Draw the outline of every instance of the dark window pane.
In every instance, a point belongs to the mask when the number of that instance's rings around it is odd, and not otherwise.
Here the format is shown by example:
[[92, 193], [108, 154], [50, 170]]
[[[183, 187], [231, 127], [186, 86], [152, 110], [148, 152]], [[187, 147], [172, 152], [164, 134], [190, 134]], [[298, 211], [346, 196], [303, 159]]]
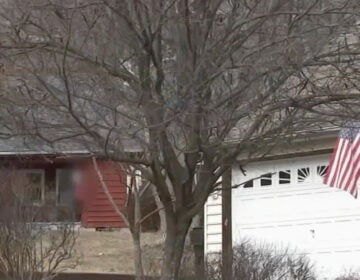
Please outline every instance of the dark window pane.
[[27, 185], [26, 187], [30, 196], [30, 201], [36, 203], [40, 203], [42, 200], [42, 187], [43, 189], [42, 182], [42, 174], [40, 173], [29, 173], [31, 172], [25, 174], [25, 176], [27, 181]]
[[322, 177], [324, 177], [327, 171], [328, 166], [324, 165], [322, 166], [317, 166], [317, 175], [318, 175]]
[[252, 188], [253, 186], [253, 180], [249, 180], [251, 181], [247, 181], [243, 186], [245, 188]]
[[73, 181], [73, 175], [71, 170], [61, 169], [63, 170], [57, 170], [57, 181], [58, 185], [57, 187], [58, 195], [57, 193], [58, 203], [61, 204], [71, 206], [72, 206], [74, 198]]
[[59, 211], [58, 220], [65, 221], [63, 220], [71, 221], [75, 221], [73, 220], [79, 221], [81, 217], [81, 208], [79, 202], [75, 199], [74, 180], [74, 171], [70, 169], [57, 169], [57, 197], [58, 207]]
[[285, 171], [280, 171], [279, 174], [279, 184], [289, 184], [291, 181], [291, 174], [290, 170], [283, 170]]
[[260, 186], [268, 186], [272, 185], [272, 174], [270, 173], [266, 174], [265, 174], [261, 176], [260, 182]]
[[310, 168], [308, 167], [304, 168], [299, 168], [297, 172], [298, 182], [301, 183], [307, 181], [308, 177], [309, 179], [310, 173]]

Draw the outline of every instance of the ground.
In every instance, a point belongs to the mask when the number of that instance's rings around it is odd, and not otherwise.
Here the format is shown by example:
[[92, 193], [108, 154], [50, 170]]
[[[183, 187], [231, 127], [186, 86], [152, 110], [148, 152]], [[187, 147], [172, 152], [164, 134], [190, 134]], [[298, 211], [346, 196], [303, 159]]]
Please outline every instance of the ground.
[[[118, 231], [109, 232], [103, 231], [96, 231], [93, 229], [80, 229], [76, 247], [76, 253], [73, 260], [78, 262], [77, 266], [69, 271], [88, 272], [96, 272], [119, 273], [130, 274], [134, 272], [133, 261], [133, 248], [131, 236], [128, 229], [122, 229]], [[160, 245], [162, 239], [162, 235], [157, 233], [142, 233], [142, 241], [145, 247], [145, 248]]]

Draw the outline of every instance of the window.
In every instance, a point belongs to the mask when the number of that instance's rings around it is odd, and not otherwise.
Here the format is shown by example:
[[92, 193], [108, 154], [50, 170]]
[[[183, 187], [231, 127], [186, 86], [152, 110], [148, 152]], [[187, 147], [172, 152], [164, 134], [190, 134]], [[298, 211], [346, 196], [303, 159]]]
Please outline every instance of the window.
[[27, 173], [26, 176], [29, 185], [30, 201], [34, 203], [42, 203], [44, 191], [44, 188], [42, 182], [42, 177], [43, 177], [41, 173]]
[[321, 166], [317, 166], [317, 175], [321, 177], [324, 177], [327, 171], [328, 167], [329, 166], [323, 165]]
[[245, 188], [253, 188], [254, 184], [254, 180], [249, 180], [251, 181], [247, 181], [243, 186]]
[[285, 192], [289, 189], [301, 188], [312, 189], [321, 186], [328, 169], [328, 156], [322, 155], [318, 157], [291, 158], [284, 160], [266, 161], [258, 163], [252, 163], [247, 166], [247, 174], [237, 174], [240, 184], [241, 182], [240, 188], [249, 191], [257, 189], [261, 192], [261, 188], [266, 192], [270, 189], [274, 189], [274, 192], [279, 191], [275, 189], [278, 188]]
[[56, 169], [56, 203], [58, 210], [58, 214], [57, 219], [61, 221], [80, 221], [81, 219], [82, 208], [81, 207], [81, 202], [76, 199], [75, 194], [75, 185], [79, 184], [81, 179], [81, 174], [80, 174], [72, 169]]
[[262, 175], [260, 181], [260, 186], [268, 186], [272, 185], [272, 175], [271, 173], [267, 173], [267, 174]]
[[56, 172], [56, 204], [59, 205], [72, 206], [74, 202], [74, 185], [73, 187], [74, 178], [73, 173], [71, 169], [57, 169]]
[[289, 170], [282, 170], [284, 171], [279, 171], [279, 182], [280, 186], [282, 184], [289, 184], [291, 181], [291, 171]]
[[297, 169], [297, 175], [298, 183], [303, 183], [308, 181], [310, 177], [310, 168], [308, 167], [304, 167], [306, 168], [301, 168]]
[[17, 195], [26, 201], [36, 205], [44, 203], [45, 197], [45, 177], [44, 170], [31, 169], [27, 170], [25, 169], [17, 172], [17, 181], [19, 186], [17, 186]]

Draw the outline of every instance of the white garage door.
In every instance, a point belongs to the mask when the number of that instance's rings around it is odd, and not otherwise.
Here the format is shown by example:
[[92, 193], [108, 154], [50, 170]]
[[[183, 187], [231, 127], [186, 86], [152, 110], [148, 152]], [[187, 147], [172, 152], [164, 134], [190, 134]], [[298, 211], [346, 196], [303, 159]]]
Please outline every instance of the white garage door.
[[233, 233], [234, 243], [238, 242], [243, 238], [251, 238], [260, 242], [265, 241], [276, 243], [282, 246], [289, 246], [309, 255], [317, 264], [319, 273], [332, 277], [346, 269], [354, 267], [360, 268], [360, 202], [344, 191], [331, 188], [322, 184], [322, 179], [331, 155], [323, 156], [295, 158], [282, 160], [253, 163], [245, 167], [246, 177], [235, 167], [233, 171], [233, 184], [237, 184], [265, 174], [262, 178], [251, 181], [244, 186], [233, 191]]

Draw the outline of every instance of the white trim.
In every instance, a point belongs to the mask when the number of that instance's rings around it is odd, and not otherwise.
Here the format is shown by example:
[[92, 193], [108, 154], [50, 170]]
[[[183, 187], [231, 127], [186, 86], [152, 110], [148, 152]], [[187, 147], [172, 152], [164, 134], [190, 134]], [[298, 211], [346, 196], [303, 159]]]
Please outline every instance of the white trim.
[[[221, 248], [222, 240], [222, 200], [221, 191], [216, 191], [218, 192], [213, 193], [208, 197], [207, 201], [204, 206], [204, 248], [205, 258], [210, 253], [221, 252], [222, 246]], [[217, 231], [215, 233], [213, 229], [208, 229], [214, 227], [221, 228]], [[216, 183], [222, 182], [222, 177], [220, 177]], [[209, 221], [211, 218], [212, 222]]]

